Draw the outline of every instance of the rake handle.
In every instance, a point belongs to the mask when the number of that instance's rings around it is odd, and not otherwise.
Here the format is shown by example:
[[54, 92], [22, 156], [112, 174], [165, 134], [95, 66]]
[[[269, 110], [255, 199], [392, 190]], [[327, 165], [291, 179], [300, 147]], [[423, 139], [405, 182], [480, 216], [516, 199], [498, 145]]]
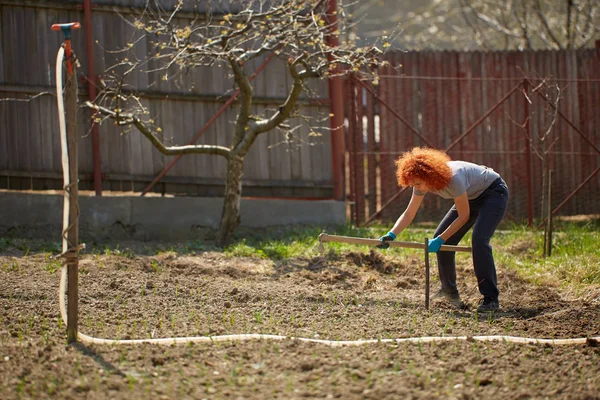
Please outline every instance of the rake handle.
[[[376, 246], [381, 244], [380, 240], [376, 239], [353, 237], [334, 235], [329, 235], [322, 232], [319, 236], [319, 242], [340, 242], [344, 243], [368, 245]], [[391, 242], [387, 242], [391, 247], [395, 247], [419, 249], [425, 249], [425, 243], [393, 241]], [[440, 251], [469, 252], [471, 252], [471, 247], [464, 246], [442, 245]]]

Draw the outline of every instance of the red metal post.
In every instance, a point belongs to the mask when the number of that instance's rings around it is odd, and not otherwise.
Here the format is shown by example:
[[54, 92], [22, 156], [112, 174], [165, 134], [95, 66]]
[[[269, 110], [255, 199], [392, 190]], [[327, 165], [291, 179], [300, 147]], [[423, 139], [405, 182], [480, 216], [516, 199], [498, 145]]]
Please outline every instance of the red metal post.
[[[365, 186], [364, 143], [364, 132], [363, 115], [364, 117], [363, 91], [362, 87], [356, 85], [352, 92], [354, 99], [355, 109], [355, 129], [353, 133], [354, 147], [354, 155], [355, 191], [356, 195], [354, 200], [356, 204], [356, 225], [359, 226], [365, 221]], [[356, 77], [353, 81], [357, 81]]]
[[[345, 142], [343, 124], [344, 126], [343, 82], [340, 73], [340, 67], [336, 66], [331, 72], [333, 76], [329, 77], [330, 118], [332, 157], [332, 175], [334, 186], [334, 199], [339, 200], [344, 200], [344, 164]], [[328, 24], [332, 32], [331, 35], [326, 36], [326, 43], [331, 47], [335, 47], [339, 46], [339, 40], [337, 32], [337, 0], [328, 0], [327, 11]], [[330, 62], [332, 57], [329, 57]]]
[[[90, 102], [94, 102], [96, 95], [96, 77], [94, 69], [93, 44], [91, 0], [84, 0], [84, 14], [86, 41], [87, 58], [88, 68], [88, 92]], [[99, 130], [97, 125], [94, 120], [94, 114], [92, 114], [91, 126], [92, 146], [93, 170], [94, 189], [97, 196], [102, 196], [102, 187], [101, 166], [100, 151]]]
[[356, 88], [354, 76], [349, 73], [347, 80], [348, 115], [348, 151], [349, 155], [348, 160], [349, 164], [348, 169], [349, 173], [350, 197], [350, 212], [351, 218], [354, 218], [357, 227], [360, 223], [357, 216], [357, 210], [356, 199], [358, 195], [356, 177], [356, 171], [355, 142], [354, 138], [356, 134], [356, 93], [355, 95]]
[[377, 163], [376, 158], [375, 125], [375, 106], [373, 97], [369, 94], [367, 94], [367, 148], [368, 154], [367, 159], [368, 171], [367, 175], [368, 187], [368, 215], [372, 214], [375, 212], [377, 205]]

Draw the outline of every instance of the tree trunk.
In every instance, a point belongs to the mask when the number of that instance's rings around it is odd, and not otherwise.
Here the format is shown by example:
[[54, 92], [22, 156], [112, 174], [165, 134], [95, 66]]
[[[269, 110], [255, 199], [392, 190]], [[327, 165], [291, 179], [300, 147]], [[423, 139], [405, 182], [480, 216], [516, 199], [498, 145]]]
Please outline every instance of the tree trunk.
[[225, 187], [224, 201], [220, 227], [216, 243], [220, 246], [224, 246], [230, 243], [231, 237], [234, 232], [240, 223], [240, 207], [242, 188], [243, 164], [245, 158], [233, 155], [228, 159], [227, 166], [227, 173]]

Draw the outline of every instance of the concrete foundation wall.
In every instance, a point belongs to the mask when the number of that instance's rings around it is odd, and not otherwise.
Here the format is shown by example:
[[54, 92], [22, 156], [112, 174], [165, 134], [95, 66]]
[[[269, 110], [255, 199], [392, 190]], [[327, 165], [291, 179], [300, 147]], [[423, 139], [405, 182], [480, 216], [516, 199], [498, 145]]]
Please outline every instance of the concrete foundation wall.
[[[222, 210], [223, 198], [185, 197], [146, 197], [132, 196], [112, 197], [80, 196], [79, 203], [81, 211], [79, 223], [81, 231], [85, 236], [123, 238], [139, 240], [161, 240], [190, 238], [198, 230], [204, 228], [218, 228]], [[289, 225], [342, 225], [346, 223], [344, 202], [329, 200], [312, 201], [294, 200], [243, 199], [241, 206], [241, 227], [263, 227]], [[4, 234], [13, 231], [34, 232], [39, 236], [59, 232], [62, 225], [63, 209], [63, 196], [59, 194], [50, 195], [33, 193], [3, 192], [0, 196], [0, 233]]]

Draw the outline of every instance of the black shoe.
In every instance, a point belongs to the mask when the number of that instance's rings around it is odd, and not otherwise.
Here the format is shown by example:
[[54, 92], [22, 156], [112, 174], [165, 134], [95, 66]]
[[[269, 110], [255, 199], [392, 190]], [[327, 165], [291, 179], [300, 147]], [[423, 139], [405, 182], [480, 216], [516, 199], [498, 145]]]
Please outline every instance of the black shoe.
[[500, 309], [499, 301], [496, 299], [492, 299], [484, 298], [483, 302], [481, 304], [478, 308], [477, 311], [482, 312], [491, 312], [496, 311]]
[[465, 304], [462, 301], [459, 294], [458, 293], [452, 294], [446, 293], [443, 289], [439, 289], [435, 294], [433, 294], [431, 298], [435, 300], [440, 299], [440, 300], [444, 300], [448, 302], [458, 309], [462, 309], [465, 308]]

